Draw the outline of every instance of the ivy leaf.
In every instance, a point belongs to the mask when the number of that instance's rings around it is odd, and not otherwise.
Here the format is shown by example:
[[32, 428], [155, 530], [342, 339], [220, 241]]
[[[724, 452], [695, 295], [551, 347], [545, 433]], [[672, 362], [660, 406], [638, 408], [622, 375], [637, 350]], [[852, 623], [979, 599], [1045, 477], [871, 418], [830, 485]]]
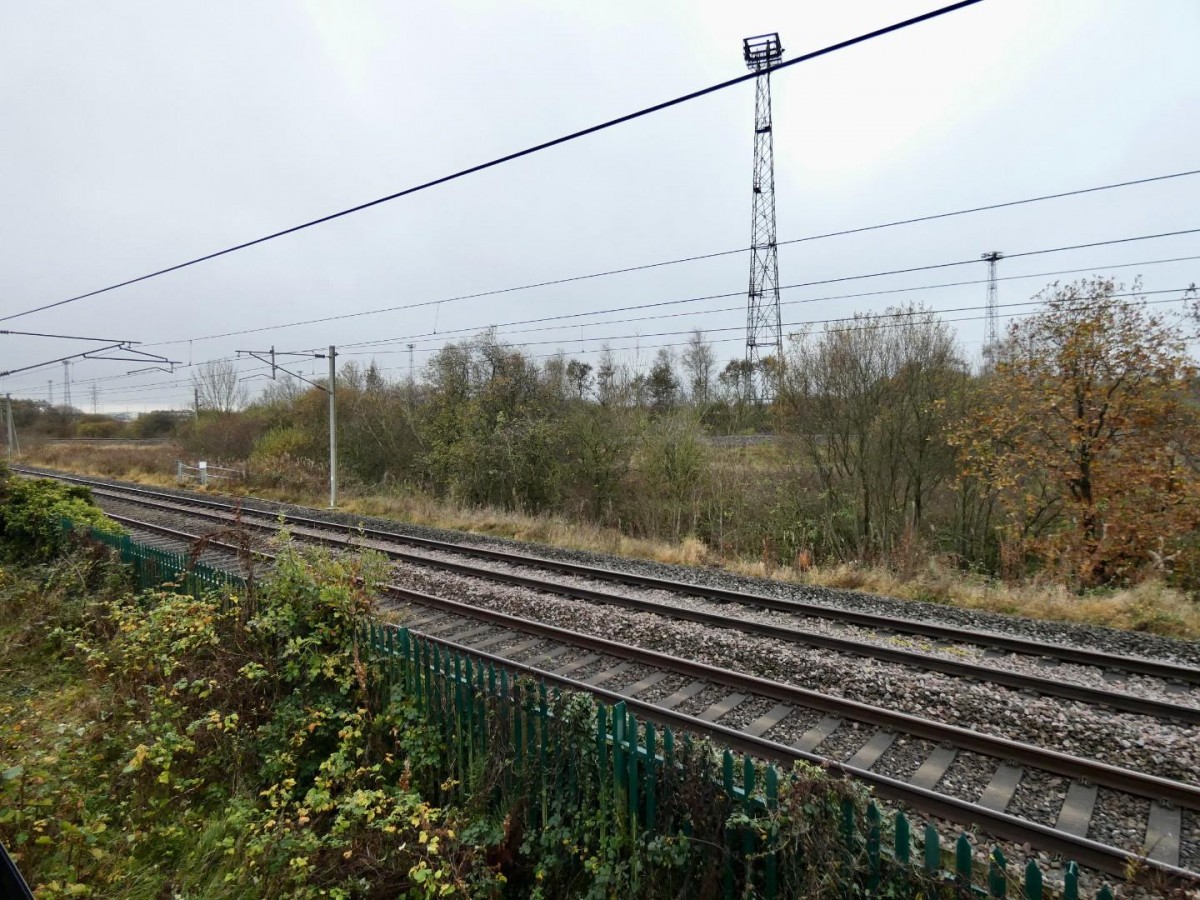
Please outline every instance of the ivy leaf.
[[24, 767], [20, 765], [16, 765], [3, 771], [2, 776], [4, 780], [9, 781], [21, 777], [24, 773]]

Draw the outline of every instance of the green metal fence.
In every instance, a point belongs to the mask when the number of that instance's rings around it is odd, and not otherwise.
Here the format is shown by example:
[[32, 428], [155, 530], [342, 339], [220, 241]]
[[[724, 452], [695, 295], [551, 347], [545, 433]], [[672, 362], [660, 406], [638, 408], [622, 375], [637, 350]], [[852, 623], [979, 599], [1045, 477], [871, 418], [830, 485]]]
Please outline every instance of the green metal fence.
[[[487, 759], [503, 754], [507, 780], [534, 786], [534, 796], [526, 798], [536, 826], [547, 826], [551, 797], [567, 796], [581, 807], [594, 804], [612, 818], [613, 828], [670, 835], [683, 824], [664, 820], [659, 795], [675, 786], [672, 781], [687, 777], [679, 762], [691, 739], [634, 717], [622, 704], [593, 703], [595, 754], [580, 754], [580, 745], [555, 727], [558, 695], [543, 683], [518, 682], [496, 665], [443, 647], [403, 628], [372, 621], [363, 627], [359, 642], [367, 647], [383, 688], [409, 697], [441, 735], [447, 749], [442, 776], [434, 787], [442, 803], [479, 789], [478, 779]], [[1023, 897], [1036, 900], [1052, 896], [1032, 859], [1019, 874], [1012, 873], [999, 847], [992, 850], [985, 872], [976, 866], [966, 835], [946, 845], [932, 824], [924, 828], [919, 842], [903, 812], [888, 821], [872, 800], [863, 815], [848, 799], [841, 805], [840, 838], [846, 861], [857, 868], [846, 875], [872, 891], [905, 872], [981, 897]], [[720, 892], [726, 897], [744, 896], [749, 887], [755, 895], [770, 898], [790, 896], [784, 875], [792, 861], [752, 824], [778, 807], [781, 785], [793, 775], [727, 750], [720, 754], [715, 781], [729, 811], [742, 812], [744, 825], [724, 828]], [[166, 588], [198, 596], [211, 591], [246, 588], [245, 579], [174, 553], [92, 528], [87, 537], [115, 550], [132, 569], [139, 588]], [[1066, 868], [1062, 900], [1079, 900], [1079, 868], [1072, 862]], [[1106, 885], [1095, 895], [1097, 900], [1113, 900]], [[69, 520], [63, 520], [64, 530], [74, 530]]]
[[[115, 534], [92, 527], [88, 529], [86, 536], [91, 540], [109, 547], [118, 553], [123, 563], [131, 568], [138, 589], [156, 589], [168, 584], [180, 592], [199, 597], [205, 593], [231, 588], [235, 590], [245, 589], [245, 579], [204, 563], [192, 560], [187, 554], [162, 549], [133, 541], [128, 534]], [[74, 524], [65, 518], [61, 524], [65, 532], [75, 532]]]
[[[595, 703], [595, 756], [581, 757], [577, 744], [561, 744], [553, 724], [552, 693], [542, 684], [515, 683], [504, 670], [391, 625], [374, 623], [364, 626], [360, 641], [371, 649], [387, 685], [414, 699], [431, 723], [439, 729], [447, 747], [444, 777], [470, 791], [478, 759], [497, 749], [488, 745], [497, 733], [504, 735], [514, 771], [534, 780], [533, 824], [544, 828], [549, 795], [562, 790], [548, 761], [555, 754], [577, 754], [567, 768], [592, 765], [595, 796], [579, 796], [583, 803], [597, 803], [610, 812], [615, 827], [660, 831], [675, 824], [661, 822], [658, 794], [683, 772], [675, 763], [680, 740], [669, 727], [659, 731], [653, 722], [641, 722], [621, 704]], [[888, 822], [872, 800], [863, 814], [848, 800], [842, 802], [841, 839], [847, 855], [860, 869], [851, 875], [870, 891], [906, 872], [983, 897], [1024, 897], [1037, 900], [1051, 895], [1035, 862], [1014, 874], [999, 847], [992, 850], [986, 868], [976, 865], [967, 835], [945, 845], [934, 826], [926, 825], [918, 842], [909, 821], [901, 811]], [[725, 829], [721, 891], [725, 897], [744, 896], [748, 885], [758, 897], [774, 898], [791, 896], [780, 875], [788, 868], [785, 852], [764, 841], [762, 830], [749, 824]], [[720, 755], [718, 780], [732, 810], [741, 811], [750, 822], [776, 808], [782, 783], [793, 775], [726, 750]], [[1064, 900], [1079, 900], [1079, 869], [1073, 862], [1065, 870]], [[1096, 895], [1097, 900], [1112, 900], [1112, 891], [1105, 885]]]

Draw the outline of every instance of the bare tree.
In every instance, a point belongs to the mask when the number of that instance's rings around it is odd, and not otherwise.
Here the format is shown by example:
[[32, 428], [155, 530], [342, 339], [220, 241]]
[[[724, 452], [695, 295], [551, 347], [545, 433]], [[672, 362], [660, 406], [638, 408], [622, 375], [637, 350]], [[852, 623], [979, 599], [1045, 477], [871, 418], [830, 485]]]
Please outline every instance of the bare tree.
[[693, 332], [682, 355], [681, 362], [687, 376], [687, 382], [693, 403], [702, 407], [709, 403], [716, 371], [716, 355], [712, 345], [706, 342], [702, 331], [698, 329]]
[[782, 430], [795, 436], [816, 472], [832, 505], [856, 512], [856, 537], [860, 553], [889, 550], [907, 526], [919, 530], [932, 492], [952, 473], [953, 456], [942, 435], [947, 413], [939, 402], [960, 384], [966, 373], [950, 329], [925, 309], [910, 307], [890, 310], [882, 316], [858, 316], [852, 325], [795, 335], [779, 395]]
[[222, 413], [233, 412], [245, 405], [248, 398], [248, 389], [239, 379], [238, 371], [230, 360], [217, 360], [201, 364], [192, 379], [199, 408]]

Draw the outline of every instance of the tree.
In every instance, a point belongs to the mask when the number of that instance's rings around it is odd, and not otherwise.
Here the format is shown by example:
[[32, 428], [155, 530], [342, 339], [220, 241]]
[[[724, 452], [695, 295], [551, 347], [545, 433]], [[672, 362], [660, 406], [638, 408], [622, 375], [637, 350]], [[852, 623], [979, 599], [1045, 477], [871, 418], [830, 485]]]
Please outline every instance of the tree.
[[592, 384], [592, 365], [573, 359], [567, 363], [566, 372], [566, 379], [575, 392], [578, 400], [583, 401]]
[[696, 329], [691, 336], [682, 355], [681, 361], [688, 378], [688, 385], [693, 403], [702, 407], [709, 404], [716, 370], [716, 355], [712, 345], [705, 341], [704, 334], [700, 329]]
[[1052, 288], [1038, 296], [1047, 303], [1045, 310], [1012, 326], [998, 350], [994, 375], [987, 380], [975, 409], [952, 432], [966, 473], [987, 480], [999, 494], [1009, 517], [1010, 540], [1071, 571], [1084, 586], [1128, 578], [1137, 567], [1165, 558], [1200, 526], [1200, 477], [1186, 455], [1200, 440], [1196, 406], [1187, 397], [1188, 384], [1196, 375], [1180, 331], [1162, 316], [1147, 312], [1144, 303], [1122, 297], [1124, 287], [1110, 279], [1094, 278]]
[[667, 412], [674, 408], [678, 398], [679, 382], [673, 367], [673, 361], [670, 351], [666, 348], [660, 348], [646, 380], [646, 386], [653, 408], [659, 412]]
[[602, 347], [598, 362], [598, 366], [596, 378], [596, 390], [597, 398], [601, 406], [608, 407], [615, 405], [619, 399], [618, 368], [613, 352], [606, 343]]
[[794, 334], [787, 365], [780, 375], [777, 402], [780, 431], [795, 438], [818, 477], [832, 513], [853, 509], [858, 522], [852, 539], [859, 553], [890, 551], [905, 531], [920, 532], [931, 493], [953, 470], [952, 455], [943, 438], [945, 411], [939, 401], [955, 391], [966, 374], [950, 327], [919, 306], [888, 309], [883, 315], [857, 315], [852, 324]]
[[245, 405], [248, 398], [248, 391], [244, 383], [240, 381], [238, 370], [230, 360], [217, 360], [201, 364], [192, 379], [200, 409], [226, 413], [233, 412]]

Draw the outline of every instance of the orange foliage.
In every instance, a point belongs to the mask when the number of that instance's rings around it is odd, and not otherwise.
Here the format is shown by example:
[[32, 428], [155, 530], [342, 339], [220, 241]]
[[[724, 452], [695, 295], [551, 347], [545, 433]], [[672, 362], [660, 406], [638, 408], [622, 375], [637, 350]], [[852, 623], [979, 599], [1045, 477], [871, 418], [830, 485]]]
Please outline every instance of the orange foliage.
[[1144, 304], [1123, 296], [1123, 287], [1108, 279], [1096, 278], [1050, 289], [1046, 310], [1012, 325], [971, 414], [954, 429], [951, 440], [960, 451], [964, 475], [981, 479], [995, 491], [1007, 515], [1005, 544], [1036, 556], [1086, 586], [1129, 580], [1140, 570], [1170, 568], [1200, 525], [1200, 471], [1195, 454], [1200, 445], [1200, 422], [1193, 385], [1196, 374], [1181, 334], [1167, 318], [1149, 313]]

